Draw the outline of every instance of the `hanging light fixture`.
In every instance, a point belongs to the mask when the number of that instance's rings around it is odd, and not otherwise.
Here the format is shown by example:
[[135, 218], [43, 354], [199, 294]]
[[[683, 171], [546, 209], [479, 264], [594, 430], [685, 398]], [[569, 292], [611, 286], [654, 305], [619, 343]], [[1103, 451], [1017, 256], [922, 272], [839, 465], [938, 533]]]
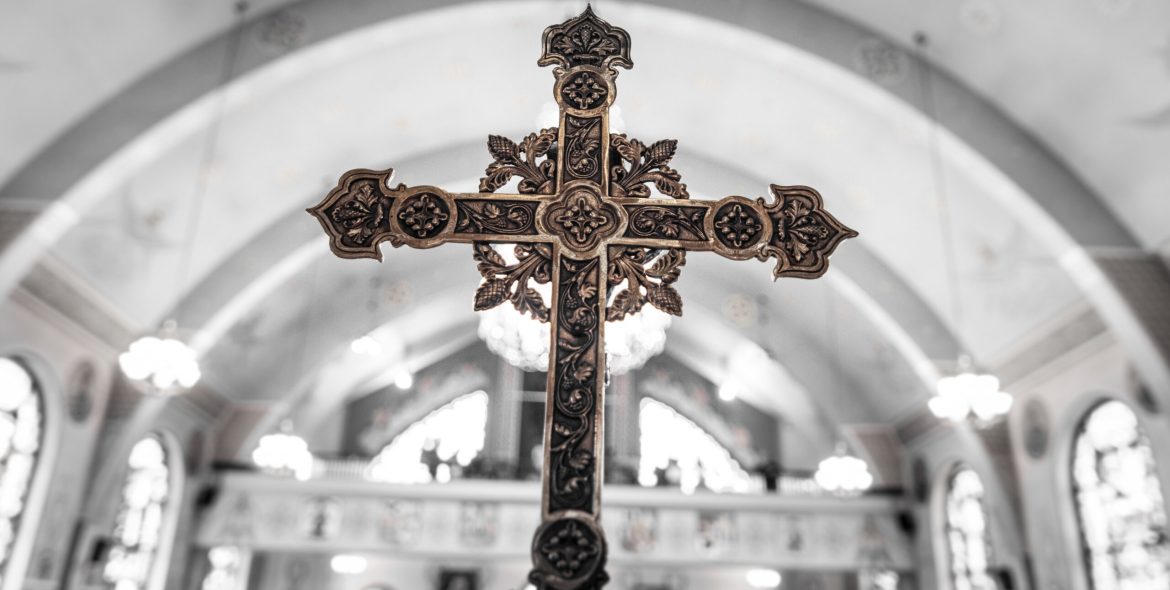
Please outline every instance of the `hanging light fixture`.
[[963, 357], [960, 361], [960, 372], [956, 375], [941, 378], [938, 383], [936, 395], [929, 400], [928, 407], [936, 417], [954, 422], [969, 422], [980, 426], [990, 424], [1009, 412], [1013, 404], [1013, 396], [999, 389], [999, 380], [994, 375], [978, 373], [972, 368], [969, 358]]
[[176, 323], [172, 320], [167, 320], [158, 334], [144, 336], [133, 342], [126, 351], [120, 354], [118, 360], [120, 368], [125, 376], [139, 385], [148, 393], [163, 395], [177, 394], [195, 385], [199, 380], [201, 375], [196, 352], [178, 337]]
[[[119, 355], [118, 362], [123, 374], [148, 394], [161, 395], [175, 395], [194, 386], [201, 377], [197, 352], [179, 337], [176, 318], [164, 321], [158, 333], [141, 337], [130, 344], [127, 351]], [[238, 55], [242, 26], [248, 6], [245, 1], [236, 4], [236, 21], [217, 89], [219, 93], [209, 125], [201, 160], [194, 183], [192, 206], [180, 262], [177, 266], [177, 285], [183, 289], [190, 274], [192, 251], [213, 162], [226, 99], [225, 88], [231, 80]]]
[[819, 486], [826, 491], [840, 495], [848, 495], [859, 494], [867, 490], [872, 486], [873, 478], [865, 461], [859, 458], [849, 455], [845, 443], [838, 443], [835, 454], [821, 461], [814, 475], [814, 479]]
[[314, 459], [305, 440], [293, 433], [291, 420], [282, 420], [279, 432], [264, 435], [252, 453], [252, 461], [263, 471], [277, 475], [291, 475], [301, 481], [309, 480], [313, 469]]
[[[992, 374], [976, 372], [970, 357], [960, 353], [957, 374], [940, 377], [936, 387], [936, 395], [928, 401], [929, 409], [936, 417], [958, 423], [966, 422], [976, 426], [987, 426], [1008, 413], [1013, 405], [1012, 394], [1000, 391], [999, 379]], [[926, 35], [920, 32], [913, 37], [917, 48], [916, 57], [920, 72], [922, 103], [930, 120], [929, 143], [931, 174], [938, 203], [939, 219], [943, 235], [945, 270], [953, 324], [960, 332], [964, 324], [960, 290], [958, 286], [956, 253], [944, 179], [938, 135], [939, 122], [935, 105], [930, 73], [925, 67], [924, 52], [928, 42]]]
[[[519, 312], [510, 303], [479, 312], [478, 334], [491, 351], [522, 370], [535, 372], [547, 370], [551, 334], [549, 324], [540, 322]], [[647, 303], [640, 311], [617, 322], [605, 322], [605, 344], [607, 369], [611, 375], [620, 375], [642, 367], [648, 360], [664, 351], [667, 330], [671, 322], [670, 316]], [[497, 248], [497, 252], [510, 263], [517, 262], [511, 249]], [[548, 284], [539, 284], [537, 289], [546, 302], [550, 299]]]

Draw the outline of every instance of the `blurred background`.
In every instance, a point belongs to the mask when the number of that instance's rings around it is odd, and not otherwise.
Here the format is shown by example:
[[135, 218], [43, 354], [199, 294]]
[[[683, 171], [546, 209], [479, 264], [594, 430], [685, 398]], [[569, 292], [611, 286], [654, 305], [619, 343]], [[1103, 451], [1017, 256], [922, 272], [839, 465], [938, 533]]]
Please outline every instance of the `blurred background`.
[[[816, 186], [833, 214], [861, 235], [842, 244], [822, 279], [771, 281], [769, 264], [693, 253], [678, 283], [686, 315], [672, 319], [652, 309], [607, 329], [610, 372], [606, 401], [605, 518], [613, 589], [974, 590], [1149, 590], [1170, 588], [1170, 552], [1164, 486], [1170, 472], [1170, 4], [1143, 0], [922, 0], [600, 1], [592, 9], [631, 34], [634, 69], [620, 72], [611, 128], [647, 142], [678, 139], [675, 167], [695, 199], [766, 196], [771, 183]], [[539, 503], [548, 331], [511, 308], [472, 312], [478, 277], [469, 246], [384, 250], [384, 262], [334, 258], [318, 223], [306, 214], [350, 168], [397, 169], [396, 181], [474, 193], [489, 156], [487, 134], [519, 138], [557, 122], [550, 69], [536, 67], [542, 30], [584, 10], [584, 2], [315, 0], [59, 2], [8, 1], [0, 11], [0, 588], [152, 590], [525, 590]]]

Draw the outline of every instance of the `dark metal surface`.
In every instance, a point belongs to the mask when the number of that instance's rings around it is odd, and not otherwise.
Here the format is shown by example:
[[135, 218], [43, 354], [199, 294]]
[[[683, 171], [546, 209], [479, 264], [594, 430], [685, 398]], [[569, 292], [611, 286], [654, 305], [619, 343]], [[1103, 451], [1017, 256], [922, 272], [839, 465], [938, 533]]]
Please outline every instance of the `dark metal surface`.
[[[341, 258], [381, 258], [380, 243], [428, 249], [447, 242], [474, 243], [474, 258], [484, 279], [474, 296], [474, 309], [483, 310], [508, 302], [539, 321], [552, 322], [545, 433], [542, 524], [533, 538], [531, 582], [541, 589], [595, 589], [605, 585], [606, 541], [600, 522], [604, 392], [604, 324], [637, 312], [648, 303], [669, 314], [682, 315], [682, 299], [673, 287], [685, 262], [686, 251], [710, 251], [735, 260], [776, 258], [772, 276], [818, 277], [827, 270], [828, 257], [842, 240], [858, 235], [824, 210], [820, 195], [810, 187], [771, 185], [772, 199], [732, 196], [716, 201], [691, 201], [679, 173], [668, 166], [677, 149], [674, 139], [649, 143], [609, 132], [609, 108], [616, 96], [616, 67], [632, 68], [629, 34], [597, 18], [588, 7], [581, 15], [545, 30], [540, 65], [555, 65], [554, 96], [560, 107], [560, 127], [541, 130], [517, 141], [490, 135], [487, 146], [493, 159], [480, 183], [480, 193], [454, 194], [435, 187], [390, 186], [393, 172], [359, 169], [348, 172], [322, 202], [310, 210], [328, 234], [332, 251]], [[515, 243], [516, 263], [510, 264], [490, 244]], [[552, 301], [546, 303], [532, 283], [551, 284]], [[491, 194], [517, 179], [517, 194]]]

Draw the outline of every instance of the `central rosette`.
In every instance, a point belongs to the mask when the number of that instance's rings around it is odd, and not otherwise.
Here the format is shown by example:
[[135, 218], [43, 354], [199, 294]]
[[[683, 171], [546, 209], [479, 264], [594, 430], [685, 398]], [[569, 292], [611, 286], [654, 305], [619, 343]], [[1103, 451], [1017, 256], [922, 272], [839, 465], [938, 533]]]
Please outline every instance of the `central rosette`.
[[586, 252], [594, 249], [603, 241], [616, 234], [619, 228], [619, 216], [617, 207], [604, 201], [593, 185], [580, 185], [566, 189], [560, 198], [549, 204], [542, 217], [543, 224], [548, 232], [558, 237], [567, 248], [579, 252]]

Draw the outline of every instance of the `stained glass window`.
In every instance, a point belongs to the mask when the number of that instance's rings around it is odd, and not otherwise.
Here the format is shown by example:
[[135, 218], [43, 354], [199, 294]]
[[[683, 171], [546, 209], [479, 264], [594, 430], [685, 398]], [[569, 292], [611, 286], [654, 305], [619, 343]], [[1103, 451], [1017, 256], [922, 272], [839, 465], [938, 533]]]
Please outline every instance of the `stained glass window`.
[[666, 404], [645, 397], [640, 404], [640, 455], [638, 480], [641, 485], [650, 487], [662, 484], [664, 480], [671, 485], [677, 485], [685, 492], [692, 492], [701, 485], [715, 492], [749, 492], [753, 486], [751, 477], [732, 456], [730, 452], [707, 432]]
[[488, 397], [482, 390], [460, 397], [429, 414], [403, 431], [372, 460], [367, 473], [368, 479], [395, 483], [428, 483], [434, 481], [445, 483], [453, 477], [453, 471], [467, 466], [484, 448], [487, 421]]
[[1097, 406], [1084, 420], [1075, 439], [1072, 469], [1075, 496], [1084, 552], [1092, 588], [1096, 590], [1142, 590], [1156, 588], [1170, 588], [1170, 541], [1167, 537], [1167, 521], [1160, 484], [1156, 474], [1152, 449], [1132, 410], [1121, 402], [1111, 401]]
[[994, 590], [998, 587], [988, 572], [990, 553], [986, 513], [984, 506], [984, 489], [980, 478], [975, 471], [967, 467], [959, 467], [952, 475], [948, 481], [944, 507], [945, 537], [948, 550], [949, 565], [954, 590]]
[[40, 393], [31, 375], [22, 365], [11, 359], [0, 357], [0, 583], [5, 576], [25, 505], [26, 498], [37, 463], [42, 433], [42, 421]]
[[170, 505], [171, 472], [168, 454], [164, 445], [157, 436], [151, 435], [137, 442], [131, 450], [128, 461], [129, 468], [123, 488], [121, 505], [115, 521], [113, 542], [103, 570], [103, 576], [108, 588], [115, 590], [140, 590], [162, 586], [151, 583], [156, 569], [161, 546], [165, 538], [165, 525]]

